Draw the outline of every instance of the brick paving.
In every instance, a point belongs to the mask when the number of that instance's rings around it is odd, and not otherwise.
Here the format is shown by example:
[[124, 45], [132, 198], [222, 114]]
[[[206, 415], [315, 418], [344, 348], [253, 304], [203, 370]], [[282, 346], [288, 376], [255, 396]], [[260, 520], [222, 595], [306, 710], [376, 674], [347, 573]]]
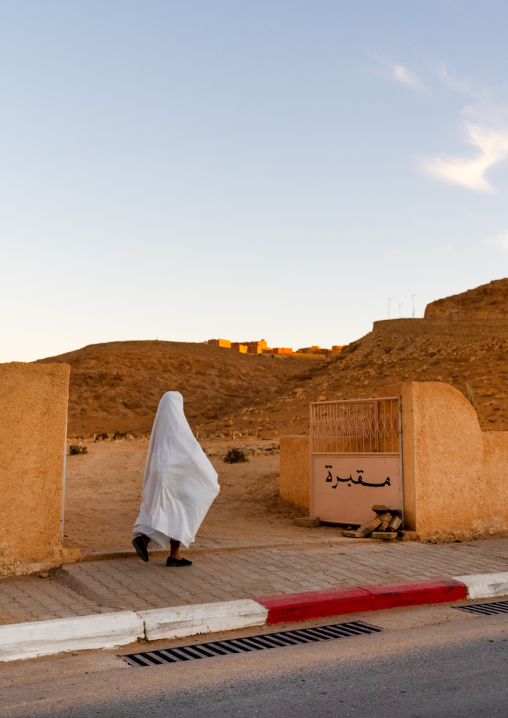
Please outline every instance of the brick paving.
[[42, 579], [35, 576], [24, 576], [20, 577], [0, 579], [0, 624], [8, 624], [29, 621], [48, 620], [103, 612], [103, 609], [94, 602], [67, 587], [60, 584], [53, 579]]
[[43, 579], [34, 576], [0, 579], [0, 623], [4, 624], [122, 610], [136, 610], [257, 597], [270, 594], [287, 593], [448, 576], [508, 571], [508, 537], [449, 544], [357, 542], [328, 542], [310, 546], [306, 544], [298, 551], [292, 546], [192, 553], [193, 565], [184, 569], [166, 568], [163, 557], [157, 555], [147, 565], [136, 558], [93, 561], [67, 565]]

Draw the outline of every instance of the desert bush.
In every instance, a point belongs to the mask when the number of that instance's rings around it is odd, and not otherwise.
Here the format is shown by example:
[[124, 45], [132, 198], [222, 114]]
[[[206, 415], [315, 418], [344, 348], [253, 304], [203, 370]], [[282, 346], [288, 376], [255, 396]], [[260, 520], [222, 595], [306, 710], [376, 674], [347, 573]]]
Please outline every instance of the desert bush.
[[231, 463], [229, 464], [235, 463], [248, 461], [248, 460], [244, 452], [240, 449], [234, 448], [228, 449], [228, 451], [223, 460], [226, 463]]
[[81, 446], [77, 444], [71, 444], [69, 447], [69, 454], [72, 455], [83, 454], [87, 454], [88, 452], [87, 447], [85, 446]]
[[113, 440], [115, 440], [125, 438], [128, 436], [128, 432], [122, 433], [118, 431], [115, 431], [113, 436]]
[[105, 432], [103, 432], [96, 435], [96, 441], [99, 440], [107, 440], [109, 437], [107, 433]]

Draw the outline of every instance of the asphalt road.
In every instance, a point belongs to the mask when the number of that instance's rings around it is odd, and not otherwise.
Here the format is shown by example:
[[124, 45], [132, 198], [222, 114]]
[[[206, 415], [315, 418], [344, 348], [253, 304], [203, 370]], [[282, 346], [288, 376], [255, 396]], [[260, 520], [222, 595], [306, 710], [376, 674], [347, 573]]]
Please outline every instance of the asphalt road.
[[[447, 606], [397, 610], [346, 617], [341, 620], [360, 619], [383, 627], [382, 633], [326, 642], [149, 668], [131, 668], [117, 658], [117, 652], [91, 652], [0, 665], [0, 716], [12, 718], [89, 718], [98, 714], [103, 718], [227, 718], [231, 716], [270, 718], [340, 718], [344, 716], [375, 716], [379, 718], [451, 718], [508, 718], [508, 616], [481, 617], [468, 615]], [[308, 622], [314, 625], [338, 621]], [[168, 646], [168, 641], [158, 643], [157, 647]], [[234, 635], [248, 635], [246, 631]]]

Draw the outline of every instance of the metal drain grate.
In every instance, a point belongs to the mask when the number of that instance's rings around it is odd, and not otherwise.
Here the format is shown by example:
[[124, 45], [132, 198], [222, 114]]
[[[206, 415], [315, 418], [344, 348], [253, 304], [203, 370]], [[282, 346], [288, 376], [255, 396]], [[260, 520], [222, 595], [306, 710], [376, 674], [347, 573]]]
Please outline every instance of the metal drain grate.
[[359, 621], [347, 623], [292, 630], [233, 639], [177, 647], [164, 650], [157, 650], [121, 656], [129, 665], [136, 667], [151, 666], [225, 655], [309, 643], [353, 636], [363, 635], [380, 632], [381, 628]]
[[489, 615], [504, 614], [508, 613], [508, 601], [501, 601], [497, 602], [468, 605], [452, 606], [454, 608], [479, 615]]

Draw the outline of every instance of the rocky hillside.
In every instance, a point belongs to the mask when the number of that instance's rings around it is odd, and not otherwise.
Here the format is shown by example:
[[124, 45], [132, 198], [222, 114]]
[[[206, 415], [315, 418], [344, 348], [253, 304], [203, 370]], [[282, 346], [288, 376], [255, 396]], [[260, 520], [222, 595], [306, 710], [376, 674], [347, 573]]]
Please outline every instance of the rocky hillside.
[[508, 277], [500, 280], [495, 280], [489, 283], [456, 295], [437, 300], [427, 305], [425, 312], [425, 318], [449, 317], [454, 319], [483, 318], [503, 318], [508, 319]]
[[69, 436], [88, 436], [104, 432], [109, 434], [130, 432], [138, 435], [150, 432], [158, 403], [163, 393], [169, 390], [178, 390], [184, 395], [186, 415], [193, 428], [239, 411], [245, 406], [270, 396], [290, 379], [321, 362], [313, 358], [241, 354], [235, 351], [200, 344], [157, 341], [131, 341], [90, 345], [76, 351], [39, 360], [43, 363], [58, 362], [70, 363], [71, 369], [69, 409]]
[[442, 381], [450, 384], [470, 398], [474, 404], [483, 430], [508, 430], [508, 320], [465, 320], [458, 322], [447, 320], [399, 319], [375, 323], [373, 331], [349, 346], [337, 357], [310, 368], [305, 376], [299, 375], [290, 378], [265, 402], [261, 401], [225, 417], [221, 421], [207, 422], [205, 431], [208, 436], [240, 432], [267, 438], [285, 433], [296, 434], [309, 432], [309, 402], [314, 401], [394, 395], [401, 381]]

